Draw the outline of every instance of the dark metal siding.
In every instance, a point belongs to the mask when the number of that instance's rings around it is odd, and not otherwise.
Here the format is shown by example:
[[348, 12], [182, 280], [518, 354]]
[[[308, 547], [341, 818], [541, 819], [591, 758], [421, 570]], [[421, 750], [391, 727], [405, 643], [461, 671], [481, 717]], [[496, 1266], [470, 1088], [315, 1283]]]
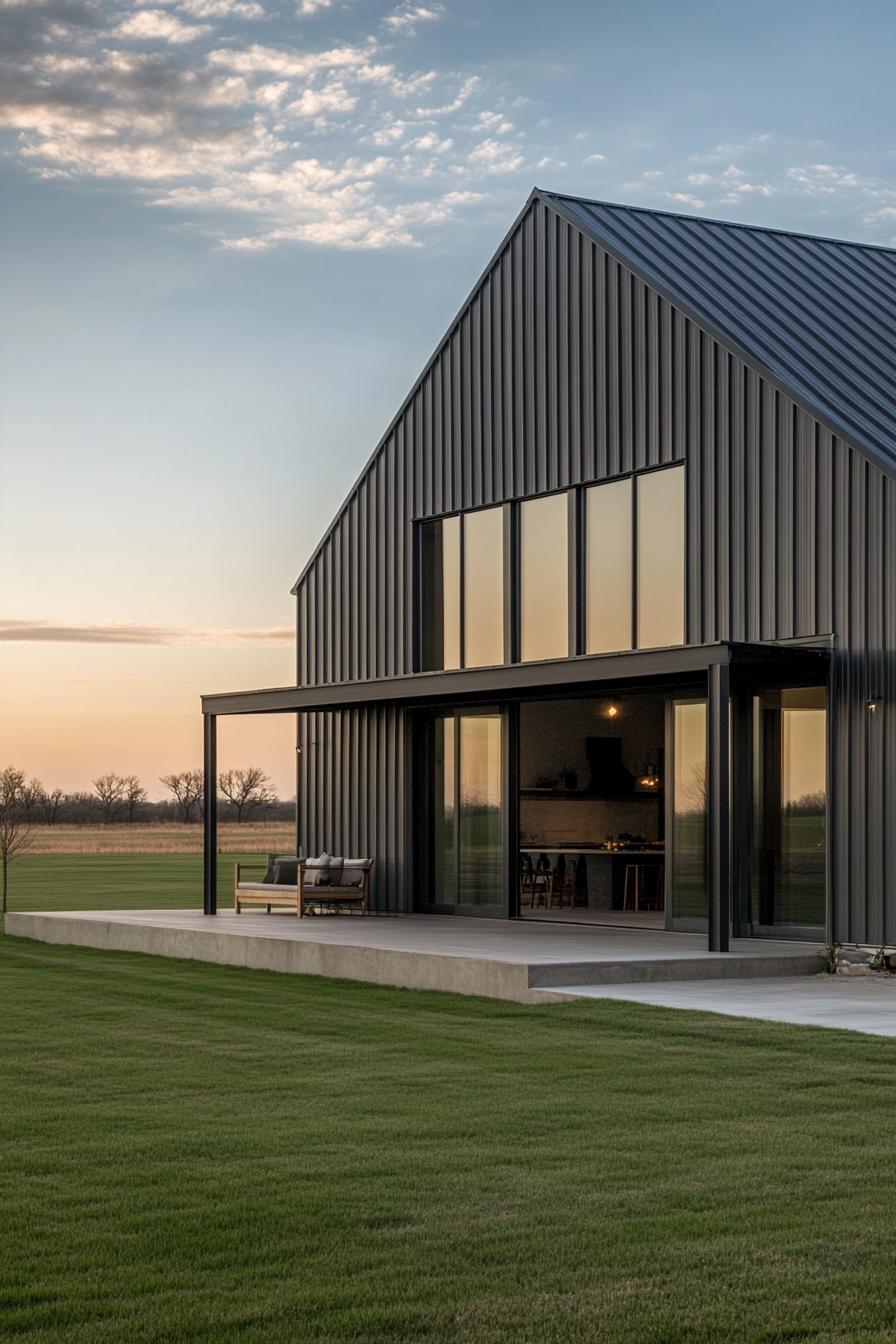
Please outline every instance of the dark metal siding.
[[[687, 642], [778, 640], [835, 633], [831, 719], [831, 851], [836, 937], [876, 944], [896, 935], [896, 481], [832, 432], [573, 225], [537, 198], [520, 221], [417, 385], [298, 584], [300, 680], [304, 685], [405, 674], [413, 670], [412, 519], [483, 505], [684, 459], [688, 468]], [[405, 869], [406, 821], [404, 728], [401, 713], [377, 710], [311, 716], [311, 741], [300, 766], [305, 850], [373, 846], [383, 877], [380, 899], [392, 909], [409, 909], [411, 894]], [[875, 692], [886, 700], [874, 716], [864, 703]]]
[[406, 793], [406, 714], [394, 705], [303, 714], [300, 718], [300, 840], [306, 854], [330, 853], [353, 858], [375, 856], [378, 862], [372, 879], [371, 902], [379, 910], [395, 912], [411, 909], [411, 896], [404, 862], [407, 848]]
[[896, 250], [652, 210], [542, 193], [559, 211], [732, 346], [748, 353], [812, 411], [890, 464], [896, 462], [896, 384], [892, 375], [896, 356]]

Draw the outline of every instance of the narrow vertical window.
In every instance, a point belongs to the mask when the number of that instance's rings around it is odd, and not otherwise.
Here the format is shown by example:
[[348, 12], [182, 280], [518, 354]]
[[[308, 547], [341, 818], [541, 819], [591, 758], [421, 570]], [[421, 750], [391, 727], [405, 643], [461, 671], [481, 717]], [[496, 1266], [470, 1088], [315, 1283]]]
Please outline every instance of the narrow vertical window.
[[674, 919], [705, 919], [708, 912], [707, 851], [707, 707], [705, 701], [681, 702], [674, 703], [673, 784], [673, 868], [671, 885]]
[[633, 646], [632, 542], [632, 480], [625, 479], [589, 488], [586, 492], [586, 649], [588, 653], [604, 653], [628, 650]]
[[565, 657], [569, 654], [568, 593], [568, 498], [565, 493], [522, 502], [520, 517], [521, 535], [520, 541], [521, 573], [520, 621], [521, 659], [525, 661]]
[[684, 621], [685, 599], [685, 480], [683, 466], [643, 474], [637, 478], [637, 647], [654, 648], [683, 644], [685, 639]]
[[461, 664], [461, 565], [460, 518], [456, 516], [442, 520], [442, 581], [443, 603], [443, 658], [442, 667], [446, 669], [458, 669]]
[[499, 665], [504, 662], [504, 510], [499, 507], [475, 511], [464, 516], [464, 572], [463, 595], [464, 634], [464, 667]]
[[460, 520], [457, 516], [421, 524], [421, 592], [420, 609], [421, 631], [421, 671], [459, 668], [460, 664]]

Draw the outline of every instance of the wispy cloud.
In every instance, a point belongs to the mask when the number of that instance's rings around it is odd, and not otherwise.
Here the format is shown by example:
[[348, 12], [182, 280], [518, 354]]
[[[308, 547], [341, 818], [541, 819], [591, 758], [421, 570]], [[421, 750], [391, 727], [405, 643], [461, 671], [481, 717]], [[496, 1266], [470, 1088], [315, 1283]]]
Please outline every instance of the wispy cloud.
[[208, 25], [187, 25], [175, 15], [161, 10], [141, 9], [118, 24], [112, 31], [112, 36], [127, 39], [144, 39], [151, 42], [160, 41], [178, 44], [194, 41], [209, 31]]
[[767, 130], [750, 136], [740, 142], [719, 144], [659, 169], [644, 170], [638, 178], [624, 183], [624, 192], [630, 199], [720, 213], [736, 218], [756, 218], [755, 205], [773, 200], [787, 219], [798, 213], [807, 221], [826, 216], [834, 210], [855, 218], [855, 233], [864, 225], [880, 233], [896, 219], [896, 188], [891, 179], [858, 170], [844, 163], [815, 161], [806, 157], [819, 146], [787, 140]]
[[407, 3], [400, 6], [390, 14], [385, 17], [383, 21], [385, 27], [394, 33], [413, 34], [421, 23], [427, 23], [436, 21], [443, 15], [444, 11], [441, 4], [421, 4]]
[[213, 645], [221, 647], [244, 644], [277, 644], [292, 641], [296, 635], [291, 627], [279, 627], [255, 629], [212, 629], [138, 623], [78, 624], [31, 620], [8, 620], [0, 620], [0, 642], [29, 643], [37, 642], [91, 644], [164, 645]]
[[313, 41], [319, 25], [309, 17], [329, 8], [329, 0], [297, 0], [291, 42], [274, 35], [273, 11], [254, 0], [149, 0], [125, 10], [113, 0], [0, 0], [0, 129], [9, 132], [9, 146], [39, 177], [114, 183], [155, 208], [170, 210], [207, 230], [223, 248], [251, 252], [290, 243], [348, 248], [380, 248], [418, 244], [422, 231], [444, 222], [481, 194], [476, 187], [490, 179], [522, 175], [544, 152], [530, 151], [502, 109], [508, 92], [492, 88], [478, 71], [422, 68], [413, 60], [417, 28], [447, 17], [436, 2], [389, 6], [367, 36], [337, 43]]

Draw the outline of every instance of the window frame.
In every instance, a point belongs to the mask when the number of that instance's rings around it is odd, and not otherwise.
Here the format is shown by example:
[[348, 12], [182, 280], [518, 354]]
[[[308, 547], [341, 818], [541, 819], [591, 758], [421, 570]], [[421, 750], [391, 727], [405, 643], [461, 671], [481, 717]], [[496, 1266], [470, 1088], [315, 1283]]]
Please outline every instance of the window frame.
[[[688, 641], [690, 526], [689, 509], [690, 468], [686, 458], [678, 458], [668, 462], [513, 497], [502, 501], [485, 503], [468, 508], [412, 517], [415, 540], [414, 609], [417, 617], [414, 645], [414, 671], [435, 670], [423, 668], [423, 526], [459, 517], [460, 580], [459, 589], [460, 615], [460, 670], [467, 670], [465, 613], [466, 557], [466, 517], [484, 510], [503, 510], [503, 571], [504, 657], [501, 666], [541, 661], [521, 658], [522, 595], [522, 506], [525, 502], [563, 494], [568, 499], [567, 534], [568, 657], [605, 656], [648, 649], [684, 647]], [[682, 627], [684, 639], [681, 645], [638, 646], [638, 482], [641, 477], [673, 469], [683, 469], [683, 522]], [[587, 653], [587, 490], [622, 481], [631, 481], [631, 543], [629, 560], [631, 593], [631, 642], [628, 648], [601, 654]]]

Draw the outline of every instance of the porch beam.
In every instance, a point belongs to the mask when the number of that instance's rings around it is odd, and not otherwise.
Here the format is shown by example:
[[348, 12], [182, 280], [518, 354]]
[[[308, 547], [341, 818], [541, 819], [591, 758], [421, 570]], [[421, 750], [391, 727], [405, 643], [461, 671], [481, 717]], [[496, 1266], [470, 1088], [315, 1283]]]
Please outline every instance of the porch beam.
[[728, 952], [729, 946], [731, 914], [730, 847], [730, 713], [731, 709], [730, 668], [727, 663], [710, 664], [708, 675], [708, 712], [707, 777], [709, 888], [708, 917], [708, 949], [714, 952]]
[[215, 915], [217, 910], [217, 763], [216, 740], [216, 714], [204, 713], [203, 718], [203, 775], [204, 779], [203, 836], [203, 914], [210, 916]]

